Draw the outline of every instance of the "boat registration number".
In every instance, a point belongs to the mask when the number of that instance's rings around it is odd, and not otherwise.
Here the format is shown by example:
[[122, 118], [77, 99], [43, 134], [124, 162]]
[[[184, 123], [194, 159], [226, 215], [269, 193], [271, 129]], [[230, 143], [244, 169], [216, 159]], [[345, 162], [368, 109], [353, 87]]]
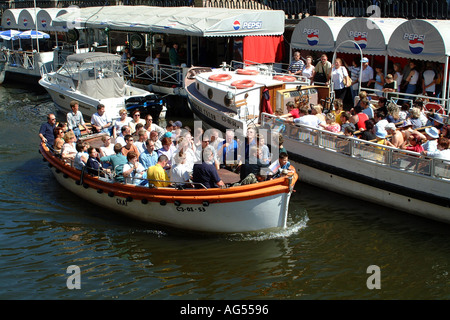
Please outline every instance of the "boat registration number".
[[202, 207], [184, 207], [178, 206], [176, 209], [177, 211], [182, 212], [206, 212], [206, 208]]

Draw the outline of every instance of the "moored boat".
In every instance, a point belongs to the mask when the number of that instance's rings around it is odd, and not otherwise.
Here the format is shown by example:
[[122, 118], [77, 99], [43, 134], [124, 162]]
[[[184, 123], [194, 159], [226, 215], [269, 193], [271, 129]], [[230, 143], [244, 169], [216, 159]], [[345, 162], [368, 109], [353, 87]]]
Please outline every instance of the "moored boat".
[[164, 102], [160, 96], [145, 90], [137, 88], [127, 84], [123, 77], [123, 64], [120, 57], [113, 54], [98, 52], [88, 52], [68, 56], [63, 66], [55, 72], [51, 72], [44, 74], [39, 82], [40, 85], [45, 88], [50, 95], [53, 101], [65, 111], [70, 111], [70, 101], [75, 100], [79, 102], [80, 111], [85, 115], [91, 117], [97, 110], [97, 106], [102, 103], [105, 107], [105, 113], [112, 119], [119, 118], [119, 110], [123, 108], [129, 109], [139, 108], [142, 113], [148, 113], [152, 115], [156, 123], [162, 110], [165, 109]]
[[[245, 89], [244, 96], [237, 94], [229, 87], [218, 85], [216, 81], [207, 81], [212, 71], [198, 69], [190, 75], [190, 82], [186, 85], [190, 106], [195, 114], [205, 120], [212, 126], [219, 126], [222, 130], [241, 128], [245, 131], [248, 126], [270, 130], [273, 135], [277, 136], [281, 133], [284, 139], [284, 147], [288, 150], [290, 162], [301, 172], [299, 180], [342, 194], [424, 217], [444, 222], [450, 224], [450, 162], [441, 159], [426, 157], [416, 153], [346, 136], [317, 128], [285, 122], [272, 113], [263, 112], [265, 100], [264, 91], [270, 90], [273, 110], [283, 114], [287, 113], [285, 107], [286, 101], [300, 99], [302, 105], [326, 103], [330, 93], [328, 87], [304, 85], [287, 88], [274, 83], [272, 79], [266, 80], [263, 76], [254, 75], [252, 80], [260, 85]], [[256, 103], [256, 121], [231, 109], [243, 99], [245, 104]], [[220, 70], [221, 77], [231, 76], [230, 81], [235, 80], [235, 71]], [[233, 93], [229, 95], [230, 101], [227, 101], [227, 92]]]
[[102, 207], [142, 221], [189, 231], [211, 233], [242, 233], [286, 228], [289, 202], [296, 181], [298, 177], [296, 173], [283, 177], [248, 185], [232, 186], [224, 189], [220, 188], [186, 189], [167, 187], [146, 187], [116, 182], [112, 179], [99, 177], [90, 175], [67, 164], [57, 156], [43, 143], [40, 147], [40, 152], [58, 182], [71, 193]]

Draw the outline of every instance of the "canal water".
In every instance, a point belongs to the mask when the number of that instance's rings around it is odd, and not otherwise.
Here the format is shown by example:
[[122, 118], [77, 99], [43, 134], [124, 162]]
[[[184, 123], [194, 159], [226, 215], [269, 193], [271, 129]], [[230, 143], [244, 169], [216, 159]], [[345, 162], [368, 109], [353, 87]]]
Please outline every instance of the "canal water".
[[[285, 231], [247, 235], [207, 236], [184, 233], [126, 219], [74, 196], [57, 184], [48, 167], [38, 152], [38, 132], [40, 124], [46, 121], [46, 113], [58, 111], [46, 94], [15, 85], [4, 84], [0, 90], [0, 299], [160, 300], [245, 300], [307, 300], [450, 299], [450, 226], [420, 218], [299, 183], [290, 203], [289, 227]], [[79, 278], [74, 270], [80, 270]]]

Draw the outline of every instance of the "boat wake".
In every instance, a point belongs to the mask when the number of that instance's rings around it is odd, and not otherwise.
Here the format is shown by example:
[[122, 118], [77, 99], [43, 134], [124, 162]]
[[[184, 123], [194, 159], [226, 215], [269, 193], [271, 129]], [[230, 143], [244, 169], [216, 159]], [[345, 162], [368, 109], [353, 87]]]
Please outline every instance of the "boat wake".
[[278, 229], [273, 231], [269, 231], [254, 233], [239, 233], [235, 234], [227, 235], [227, 239], [233, 241], [263, 241], [268, 240], [288, 238], [296, 234], [307, 227], [307, 222], [310, 220], [305, 209], [301, 216], [302, 218], [298, 221], [288, 220], [286, 229]]

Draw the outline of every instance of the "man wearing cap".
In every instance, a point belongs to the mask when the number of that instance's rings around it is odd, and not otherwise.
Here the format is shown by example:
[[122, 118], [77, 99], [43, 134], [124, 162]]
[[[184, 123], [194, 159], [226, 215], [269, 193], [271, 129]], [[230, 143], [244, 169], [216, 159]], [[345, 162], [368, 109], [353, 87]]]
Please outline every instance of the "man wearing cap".
[[373, 80], [373, 77], [374, 73], [372, 67], [369, 66], [369, 59], [365, 57], [360, 61], [363, 63], [361, 73], [361, 88], [368, 88], [368, 82], [371, 80]]
[[437, 128], [433, 127], [432, 127], [425, 128], [425, 134], [427, 141], [422, 145], [424, 149], [424, 151], [431, 152], [435, 152], [437, 149], [439, 135], [439, 131]]

